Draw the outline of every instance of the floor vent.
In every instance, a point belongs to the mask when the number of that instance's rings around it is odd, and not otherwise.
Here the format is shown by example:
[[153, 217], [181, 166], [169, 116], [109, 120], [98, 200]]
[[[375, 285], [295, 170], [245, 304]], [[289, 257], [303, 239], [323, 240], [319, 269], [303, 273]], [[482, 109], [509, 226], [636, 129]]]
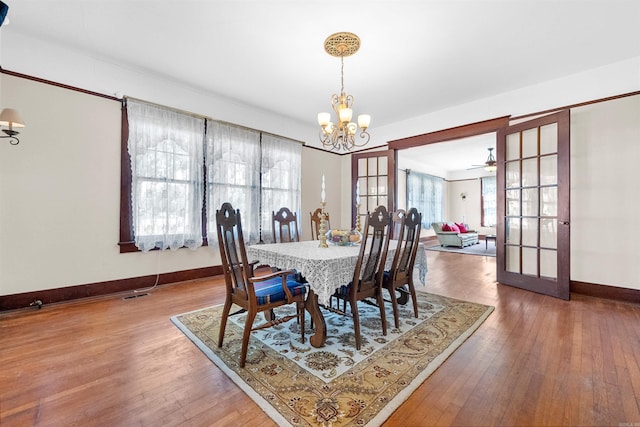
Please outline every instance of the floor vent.
[[123, 300], [128, 300], [137, 298], [142, 297], [149, 295], [148, 293], [139, 293], [141, 294], [136, 294], [123, 297]]

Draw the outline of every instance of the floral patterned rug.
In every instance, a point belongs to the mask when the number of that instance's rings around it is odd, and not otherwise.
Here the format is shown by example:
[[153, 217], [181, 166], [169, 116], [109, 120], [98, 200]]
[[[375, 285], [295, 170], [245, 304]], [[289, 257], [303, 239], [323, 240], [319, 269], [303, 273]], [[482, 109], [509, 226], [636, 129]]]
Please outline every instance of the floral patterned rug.
[[[312, 334], [308, 313], [306, 318], [305, 343], [301, 342], [299, 324], [294, 320], [274, 327], [252, 332], [245, 369], [238, 366], [244, 314], [233, 316], [227, 326], [223, 348], [216, 347], [222, 305], [172, 317], [172, 322], [261, 407], [278, 425], [307, 426], [378, 426], [451, 354], [477, 329], [494, 309], [490, 307], [418, 291], [419, 318], [414, 317], [411, 301], [400, 308], [400, 328], [395, 328], [390, 304], [386, 304], [388, 328], [387, 336], [382, 336], [378, 308], [363, 303], [359, 303], [362, 337], [361, 351], [356, 350], [352, 318], [324, 310], [327, 327], [327, 342], [323, 348], [310, 347], [308, 336]], [[278, 316], [289, 314], [294, 306], [278, 308]], [[256, 323], [265, 321], [260, 314]]]

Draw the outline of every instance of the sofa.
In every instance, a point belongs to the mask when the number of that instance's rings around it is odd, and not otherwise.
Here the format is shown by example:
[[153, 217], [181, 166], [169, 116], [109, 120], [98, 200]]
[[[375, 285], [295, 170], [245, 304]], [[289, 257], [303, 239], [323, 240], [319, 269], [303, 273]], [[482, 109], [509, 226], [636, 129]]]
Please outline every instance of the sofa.
[[[454, 222], [433, 222], [431, 225], [435, 232], [441, 246], [456, 246], [460, 248], [479, 243], [478, 238], [478, 233], [474, 230], [469, 230], [467, 224], [457, 224]], [[465, 226], [461, 232], [459, 225]], [[448, 229], [446, 228], [453, 229], [453, 231], [445, 231]]]

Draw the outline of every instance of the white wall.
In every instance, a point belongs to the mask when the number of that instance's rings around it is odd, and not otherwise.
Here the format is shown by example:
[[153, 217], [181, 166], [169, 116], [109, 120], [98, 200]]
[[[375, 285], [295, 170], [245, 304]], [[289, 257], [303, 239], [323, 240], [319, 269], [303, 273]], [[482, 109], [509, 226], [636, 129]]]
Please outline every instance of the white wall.
[[[78, 110], [74, 100], [78, 94], [42, 84], [1, 75], [0, 105], [18, 108], [27, 124], [18, 147], [0, 144], [0, 295], [5, 295], [220, 264], [216, 251], [207, 248], [148, 254], [119, 254], [117, 250], [119, 210], [119, 111], [109, 101], [96, 99], [91, 111]], [[620, 103], [614, 110], [585, 107], [572, 114], [572, 249], [571, 280], [640, 289], [640, 250], [628, 244], [606, 241], [610, 236], [605, 226], [613, 221], [634, 222], [639, 210], [637, 181], [639, 109], [636, 98]], [[293, 123], [275, 114], [208, 94], [152, 74], [146, 74], [25, 37], [5, 34], [1, 40], [3, 68], [107, 94], [121, 93], [304, 141], [317, 138], [315, 124]], [[546, 83], [503, 94], [376, 129], [376, 141], [392, 140], [508, 114], [517, 115], [613, 95], [640, 90], [640, 57]], [[306, 214], [318, 204], [320, 176], [325, 173], [328, 185], [327, 208], [344, 228], [350, 220], [350, 158], [304, 149], [303, 154], [303, 194], [301, 223], [305, 231]], [[615, 235], [623, 241], [630, 235]]]
[[350, 177], [345, 178], [343, 174], [342, 157], [321, 150], [310, 148], [304, 148], [302, 155], [303, 172], [302, 177], [302, 190], [301, 216], [299, 220], [302, 231], [302, 240], [311, 240], [311, 231], [310, 214], [320, 207], [322, 175], [325, 176], [326, 212], [330, 214], [331, 228], [340, 228], [340, 214], [344, 189], [343, 182], [348, 181]]
[[640, 213], [640, 95], [578, 108], [571, 111], [571, 280], [640, 289], [640, 248], [635, 230], [635, 224]]

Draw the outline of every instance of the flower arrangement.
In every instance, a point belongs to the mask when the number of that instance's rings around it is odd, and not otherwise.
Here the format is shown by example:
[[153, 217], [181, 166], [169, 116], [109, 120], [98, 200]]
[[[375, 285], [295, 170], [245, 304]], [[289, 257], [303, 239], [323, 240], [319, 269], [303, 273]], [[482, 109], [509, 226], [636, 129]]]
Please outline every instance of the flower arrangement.
[[329, 230], [326, 235], [327, 241], [328, 241], [335, 245], [342, 246], [349, 246], [359, 244], [362, 236], [361, 233], [356, 230]]

